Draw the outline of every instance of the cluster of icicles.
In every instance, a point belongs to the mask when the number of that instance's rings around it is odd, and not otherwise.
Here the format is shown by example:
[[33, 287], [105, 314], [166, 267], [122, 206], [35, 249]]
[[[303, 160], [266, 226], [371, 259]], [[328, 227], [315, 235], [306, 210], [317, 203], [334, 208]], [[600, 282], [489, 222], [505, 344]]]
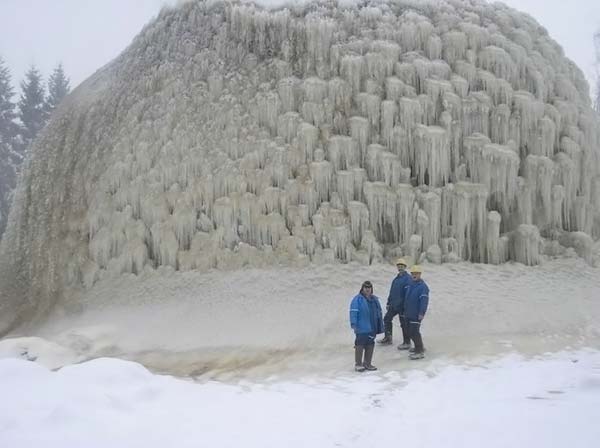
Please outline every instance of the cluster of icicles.
[[[165, 265], [182, 270], [259, 266], [282, 262], [373, 262], [402, 254], [415, 260], [501, 263], [511, 259], [533, 266], [546, 254], [558, 255], [570, 246], [589, 260], [594, 239], [600, 238], [600, 130], [590, 106], [587, 84], [579, 70], [533, 19], [499, 4], [448, 0], [439, 2], [402, 1], [356, 5], [328, 2], [271, 10], [248, 4], [196, 1], [162, 13], [98, 79], [96, 100], [85, 99], [87, 114], [62, 144], [85, 147], [93, 163], [77, 163], [72, 178], [85, 184], [85, 197], [71, 200], [73, 209], [84, 207], [84, 214], [70, 213], [68, 221], [56, 224], [82, 233], [57, 249], [67, 251], [68, 282], [91, 285], [104, 274], [138, 273]], [[108, 113], [118, 116], [107, 138], [98, 128]], [[108, 150], [89, 149], [95, 137]]]
[[[138, 273], [147, 266], [168, 265], [181, 270], [261, 264], [283, 259], [359, 261], [369, 263], [388, 255], [404, 254], [416, 261], [425, 257], [434, 262], [462, 260], [497, 264], [512, 259], [530, 265], [538, 263], [544, 251], [556, 254], [569, 245], [589, 259], [593, 238], [600, 236], [599, 131], [582, 76], [545, 32], [529, 18], [504, 7], [456, 1], [430, 9], [402, 3], [341, 9], [325, 5], [305, 7], [299, 15], [290, 10], [266, 11], [251, 5], [190, 5], [162, 21], [182, 22], [203, 37], [204, 47], [198, 53], [188, 109], [179, 114], [173, 130], [162, 139], [144, 138], [143, 119], [134, 140], [116, 145], [102, 186], [89, 212], [89, 256], [86, 283], [94, 282], [98, 269]], [[180, 86], [158, 92], [163, 107], [189, 87], [183, 78]], [[150, 126], [170, 126], [153, 116]]]

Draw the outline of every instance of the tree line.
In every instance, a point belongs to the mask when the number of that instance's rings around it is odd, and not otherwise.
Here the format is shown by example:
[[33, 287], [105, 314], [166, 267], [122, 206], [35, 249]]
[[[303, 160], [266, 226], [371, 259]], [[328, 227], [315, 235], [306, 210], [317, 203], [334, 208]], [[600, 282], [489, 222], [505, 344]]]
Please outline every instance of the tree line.
[[53, 112], [70, 90], [70, 82], [64, 71], [62, 64], [58, 64], [45, 83], [41, 72], [34, 66], [30, 67], [20, 84], [20, 94], [16, 100], [10, 71], [0, 56], [0, 237], [4, 230], [11, 200], [11, 196], [15, 186], [18, 173], [30, 144], [45, 125]]
[[594, 108], [597, 113], [600, 114], [600, 28], [594, 35], [595, 61], [596, 76], [595, 83], [594, 104]]

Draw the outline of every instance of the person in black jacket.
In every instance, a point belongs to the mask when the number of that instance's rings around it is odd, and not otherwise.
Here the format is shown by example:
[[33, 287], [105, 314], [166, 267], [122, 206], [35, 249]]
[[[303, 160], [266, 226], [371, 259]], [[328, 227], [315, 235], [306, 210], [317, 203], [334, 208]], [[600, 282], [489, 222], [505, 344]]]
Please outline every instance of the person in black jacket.
[[386, 309], [386, 313], [384, 317], [384, 328], [385, 334], [383, 338], [377, 341], [383, 345], [389, 345], [393, 343], [393, 319], [398, 314], [402, 330], [403, 342], [398, 347], [399, 350], [406, 350], [410, 348], [409, 328], [404, 315], [404, 301], [407, 288], [411, 281], [411, 277], [406, 270], [407, 265], [405, 260], [401, 258], [396, 261], [398, 272], [397, 276], [393, 279], [387, 301]]

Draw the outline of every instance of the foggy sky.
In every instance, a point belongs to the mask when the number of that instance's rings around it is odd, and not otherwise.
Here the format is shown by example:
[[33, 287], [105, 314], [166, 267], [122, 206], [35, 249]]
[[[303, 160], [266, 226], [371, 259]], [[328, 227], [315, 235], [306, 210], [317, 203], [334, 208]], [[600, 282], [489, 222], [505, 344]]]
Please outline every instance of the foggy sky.
[[[58, 62], [62, 62], [73, 87], [78, 84], [116, 56], [127, 46], [144, 25], [157, 15], [164, 4], [175, 4], [179, 0], [0, 0], [0, 55], [8, 65], [13, 78], [13, 84], [17, 85], [30, 65], [35, 64], [46, 78]], [[592, 37], [595, 30], [600, 29], [600, 0], [504, 0], [507, 4], [531, 15], [548, 30], [550, 34], [563, 48], [567, 56], [576, 62], [590, 81], [594, 76], [594, 53]], [[260, 0], [264, 3], [270, 0]]]

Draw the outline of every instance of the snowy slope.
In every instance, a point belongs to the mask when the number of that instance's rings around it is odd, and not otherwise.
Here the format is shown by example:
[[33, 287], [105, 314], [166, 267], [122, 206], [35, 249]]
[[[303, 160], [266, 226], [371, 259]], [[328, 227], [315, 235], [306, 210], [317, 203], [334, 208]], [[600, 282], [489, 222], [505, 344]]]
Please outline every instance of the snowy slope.
[[13, 448], [40, 446], [51, 448], [106, 447], [122, 448], [202, 447], [263, 447], [268, 448], [396, 446], [400, 444], [422, 448], [562, 447], [594, 448], [600, 437], [598, 424], [600, 401], [600, 352], [583, 351], [570, 354], [565, 353], [528, 360], [515, 356], [473, 366], [433, 365], [423, 370], [344, 376], [331, 381], [324, 381], [315, 376], [294, 382], [255, 383], [246, 381], [230, 384], [211, 382], [195, 383], [150, 373], [138, 364], [104, 358], [52, 372], [34, 363], [18, 360], [0, 360], [0, 445]]

